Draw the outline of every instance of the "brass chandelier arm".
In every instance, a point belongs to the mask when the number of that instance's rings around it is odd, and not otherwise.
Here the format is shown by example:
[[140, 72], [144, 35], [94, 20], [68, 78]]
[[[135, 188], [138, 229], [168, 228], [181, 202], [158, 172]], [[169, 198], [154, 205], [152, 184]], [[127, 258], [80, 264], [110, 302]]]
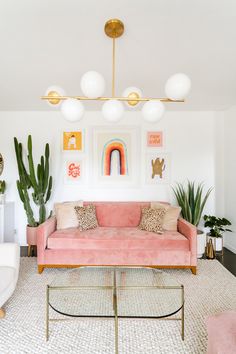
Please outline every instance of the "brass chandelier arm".
[[[82, 96], [59, 96], [55, 99], [62, 101], [60, 100], [74, 99], [84, 101], [106, 101], [114, 99], [120, 101], [126, 101], [126, 102], [130, 101], [130, 98], [126, 97], [106, 97], [90, 98]], [[150, 101], [173, 102], [174, 103], [182, 103], [186, 101], [184, 100], [174, 100], [167, 98], [150, 98], [138, 97], [140, 98], [135, 98], [135, 101], [143, 102]], [[41, 96], [41, 99], [44, 100], [51, 100], [52, 98], [52, 96]]]

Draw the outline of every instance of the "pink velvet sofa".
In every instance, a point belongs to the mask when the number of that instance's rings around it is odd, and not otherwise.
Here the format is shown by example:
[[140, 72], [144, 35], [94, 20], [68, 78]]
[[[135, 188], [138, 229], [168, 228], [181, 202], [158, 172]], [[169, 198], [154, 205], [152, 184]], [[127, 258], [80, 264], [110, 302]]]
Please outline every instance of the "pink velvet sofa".
[[[183, 219], [178, 219], [178, 231], [166, 231], [162, 234], [143, 231], [138, 228], [141, 216], [141, 208], [144, 206], [150, 206], [150, 202], [92, 202], [96, 207], [96, 211], [99, 227], [85, 231], [80, 231], [76, 228], [72, 228], [61, 230], [57, 230], [56, 225], [56, 216], [52, 217], [38, 227], [37, 235], [38, 271], [41, 274], [44, 268], [53, 267], [77, 267], [85, 265], [94, 266], [101, 265], [149, 266], [159, 268], [187, 268], [191, 269], [192, 273], [196, 275], [197, 255], [197, 234], [196, 227], [192, 225]], [[92, 203], [90, 202], [84, 202], [84, 206]]]

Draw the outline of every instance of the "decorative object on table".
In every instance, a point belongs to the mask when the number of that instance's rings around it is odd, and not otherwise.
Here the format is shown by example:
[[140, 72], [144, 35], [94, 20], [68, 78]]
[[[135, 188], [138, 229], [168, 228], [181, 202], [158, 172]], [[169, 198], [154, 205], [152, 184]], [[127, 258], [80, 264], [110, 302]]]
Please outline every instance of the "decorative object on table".
[[142, 91], [135, 87], [129, 87], [124, 90], [123, 95], [117, 96], [115, 92], [115, 48], [115, 40], [123, 34], [124, 30], [124, 24], [118, 19], [111, 19], [105, 23], [105, 34], [112, 39], [113, 46], [112, 49], [112, 92], [110, 97], [103, 97], [106, 88], [105, 81], [102, 75], [95, 71], [89, 71], [84, 74], [81, 79], [80, 85], [84, 96], [80, 95], [67, 96], [62, 88], [56, 86], [52, 86], [47, 89], [45, 96], [42, 96], [41, 99], [46, 100], [51, 106], [55, 107], [61, 104], [61, 110], [64, 117], [70, 122], [78, 121], [83, 117], [85, 110], [82, 101], [103, 101], [102, 111], [104, 118], [111, 122], [117, 122], [122, 118], [124, 111], [124, 106], [122, 101], [126, 102], [130, 108], [138, 106], [139, 102], [144, 103], [142, 110], [142, 114], [145, 120], [152, 123], [157, 121], [161, 118], [165, 111], [165, 107], [163, 102], [183, 102], [190, 90], [191, 86], [191, 82], [187, 75], [180, 73], [175, 74], [168, 79], [165, 86], [166, 97], [162, 98], [158, 98], [142, 97]]
[[[32, 138], [30, 134], [28, 137], [28, 153], [27, 157], [28, 163], [28, 171], [24, 161], [22, 143], [19, 143], [16, 137], [14, 139], [14, 143], [17, 162], [19, 177], [17, 181], [17, 187], [20, 198], [24, 206], [26, 213], [28, 225], [27, 226], [27, 242], [29, 246], [28, 251], [30, 254], [31, 246], [37, 245], [36, 238], [37, 226], [42, 223], [47, 219], [45, 206], [51, 196], [52, 182], [52, 176], [49, 176], [49, 162], [50, 152], [48, 142], [45, 146], [45, 152], [43, 157], [42, 155], [35, 171], [32, 149]], [[33, 201], [39, 208], [39, 220], [35, 219], [33, 210], [31, 206], [31, 201]], [[32, 200], [30, 199], [30, 193], [32, 189]], [[51, 212], [49, 216], [50, 218]]]
[[208, 240], [207, 241], [205, 251], [205, 255], [207, 259], [215, 259], [215, 251], [213, 246], [212, 239]]
[[83, 136], [82, 131], [70, 131], [68, 132], [63, 132], [63, 150], [66, 151], [83, 151]]
[[2, 174], [4, 167], [4, 161], [2, 156], [0, 152], [0, 176]]
[[154, 131], [152, 132], [147, 132], [147, 147], [162, 147], [163, 145], [163, 132], [161, 131]]
[[227, 219], [223, 217], [224, 218], [219, 218], [215, 216], [209, 215], [204, 215], [203, 219], [205, 220], [204, 226], [210, 228], [210, 230], [208, 234], [207, 233], [207, 238], [212, 240], [214, 247], [215, 252], [222, 251], [223, 247], [223, 236], [224, 232], [232, 232], [232, 230], [226, 227], [231, 225], [231, 222]]
[[0, 204], [3, 204], [5, 201], [5, 196], [6, 184], [5, 180], [0, 180]]
[[65, 184], [72, 184], [79, 183], [82, 181], [83, 175], [83, 164], [82, 160], [71, 159], [71, 160], [65, 162], [65, 175], [64, 180]]
[[156, 184], [169, 183], [170, 177], [170, 159], [168, 154], [160, 152], [154, 152], [152, 153], [147, 153], [146, 158], [146, 183], [151, 184]]
[[[199, 183], [196, 187], [195, 182], [187, 181], [187, 187], [184, 186], [184, 184], [179, 183], [174, 187], [172, 188], [176, 197], [178, 204], [181, 208], [181, 214], [184, 219], [188, 221], [193, 225], [198, 226], [201, 219], [204, 208], [207, 200], [213, 188], [208, 189], [204, 195], [203, 191], [203, 187], [204, 187], [203, 183]], [[197, 250], [198, 258], [202, 257], [205, 251], [206, 241], [206, 235], [204, 231], [198, 229], [197, 246]]]
[[128, 127], [120, 127], [116, 129], [104, 127], [98, 127], [94, 129], [93, 136], [93, 149], [94, 153], [93, 164], [93, 174], [94, 183], [98, 183], [102, 186], [107, 187], [111, 186], [117, 188], [121, 188], [127, 186], [133, 186], [138, 180], [139, 176], [136, 156], [139, 154], [139, 146], [137, 143], [139, 140], [138, 128]]

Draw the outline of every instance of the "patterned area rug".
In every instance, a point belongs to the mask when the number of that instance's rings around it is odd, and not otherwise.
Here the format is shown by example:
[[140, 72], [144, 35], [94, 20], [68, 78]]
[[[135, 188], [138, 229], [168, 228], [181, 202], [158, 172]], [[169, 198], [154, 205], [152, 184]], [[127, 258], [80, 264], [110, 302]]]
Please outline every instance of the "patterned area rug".
[[[48, 342], [45, 341], [45, 289], [47, 284], [69, 271], [62, 269], [46, 269], [41, 275], [37, 274], [37, 267], [35, 258], [22, 258], [18, 285], [14, 294], [5, 306], [7, 315], [0, 323], [0, 354], [45, 353], [52, 353], [107, 354], [115, 353], [114, 342], [114, 319], [82, 319], [65, 322], [54, 322], [50, 324], [50, 337]], [[216, 260], [212, 261], [200, 260], [198, 264], [198, 276], [192, 275], [189, 270], [164, 270], [185, 287], [185, 340], [181, 341], [181, 326], [180, 321], [174, 321], [139, 319], [119, 319], [119, 354], [170, 354], [194, 354], [206, 352], [207, 336], [205, 322], [206, 316], [230, 309], [236, 309], [236, 278], [229, 272]]]

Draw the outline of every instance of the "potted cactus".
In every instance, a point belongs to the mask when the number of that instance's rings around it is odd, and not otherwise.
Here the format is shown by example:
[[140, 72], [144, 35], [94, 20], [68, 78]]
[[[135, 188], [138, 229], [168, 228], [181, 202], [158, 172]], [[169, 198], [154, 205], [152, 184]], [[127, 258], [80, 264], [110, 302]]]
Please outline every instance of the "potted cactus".
[[3, 204], [5, 200], [5, 193], [4, 195], [6, 187], [6, 182], [4, 180], [0, 180], [0, 204]]
[[[30, 134], [28, 137], [28, 152], [27, 156], [28, 166], [24, 163], [23, 154], [22, 143], [19, 143], [16, 137], [14, 139], [14, 143], [17, 162], [19, 177], [17, 181], [17, 186], [18, 192], [26, 213], [28, 225], [27, 226], [27, 242], [29, 246], [36, 245], [36, 238], [37, 226], [45, 221], [47, 217], [45, 204], [47, 203], [51, 195], [52, 183], [52, 176], [49, 176], [49, 159], [50, 153], [48, 142], [45, 147], [45, 154], [41, 158], [35, 170], [32, 149], [32, 138]], [[37, 219], [35, 219], [33, 210], [31, 204], [32, 200], [39, 208], [39, 215]]]

